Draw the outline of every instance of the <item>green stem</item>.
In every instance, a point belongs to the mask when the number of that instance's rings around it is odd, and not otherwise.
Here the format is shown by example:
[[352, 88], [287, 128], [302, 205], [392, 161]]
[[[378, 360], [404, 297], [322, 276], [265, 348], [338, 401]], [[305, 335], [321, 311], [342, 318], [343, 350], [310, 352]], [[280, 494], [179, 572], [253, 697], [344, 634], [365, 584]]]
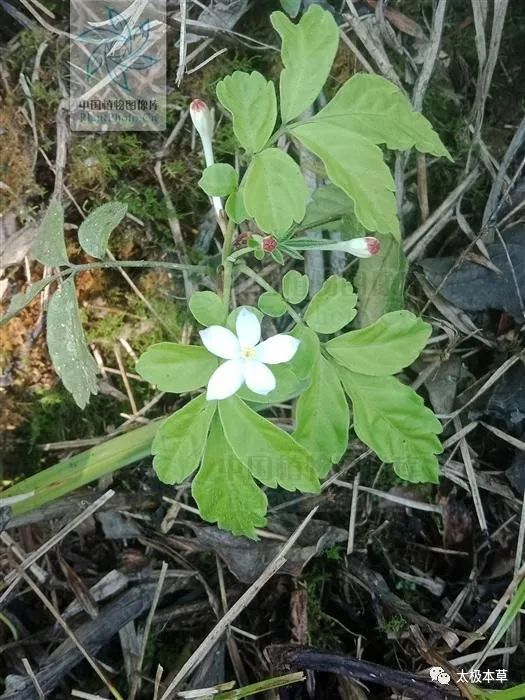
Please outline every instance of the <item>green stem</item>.
[[142, 268], [147, 267], [152, 268], [174, 270], [185, 271], [204, 271], [208, 269], [205, 265], [192, 265], [161, 261], [149, 261], [145, 260], [133, 261], [125, 261], [115, 260], [113, 261], [102, 261], [77, 265], [71, 264], [68, 269], [63, 272], [65, 274], [70, 271], [77, 273], [94, 269], [136, 268]]
[[[269, 292], [278, 293], [266, 280], [246, 265], [242, 265], [239, 267], [239, 271], [254, 280], [260, 287]], [[303, 324], [302, 320], [299, 314], [295, 310], [292, 306], [285, 302], [287, 307], [287, 310], [289, 314], [297, 324]]]
[[231, 254], [228, 258], [229, 261], [234, 262], [241, 257], [250, 253], [254, 253], [254, 249], [253, 249], [249, 247], [243, 247], [236, 251]]
[[224, 240], [222, 252], [223, 282], [223, 287], [222, 294], [223, 302], [226, 313], [228, 313], [232, 287], [233, 271], [234, 262], [230, 258], [233, 247], [233, 235], [235, 226], [235, 222], [231, 219], [229, 219], [224, 236]]

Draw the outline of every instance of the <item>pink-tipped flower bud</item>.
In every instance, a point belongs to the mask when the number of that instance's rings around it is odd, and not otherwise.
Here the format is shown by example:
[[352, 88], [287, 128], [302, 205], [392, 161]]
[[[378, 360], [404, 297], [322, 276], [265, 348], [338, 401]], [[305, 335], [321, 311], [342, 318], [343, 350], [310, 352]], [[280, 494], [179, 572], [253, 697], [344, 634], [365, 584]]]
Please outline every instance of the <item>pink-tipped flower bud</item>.
[[267, 236], [262, 239], [261, 247], [265, 253], [272, 253], [276, 249], [277, 245], [277, 240], [272, 236]]
[[366, 237], [356, 238], [337, 244], [337, 247], [357, 257], [364, 258], [370, 257], [380, 252], [380, 243], [378, 239], [374, 237], [368, 236]]
[[203, 149], [207, 166], [212, 165], [214, 161], [213, 157], [212, 142], [214, 126], [214, 121], [212, 113], [204, 101], [200, 99], [195, 99], [191, 102], [190, 109], [190, 114], [192, 122], [202, 141]]

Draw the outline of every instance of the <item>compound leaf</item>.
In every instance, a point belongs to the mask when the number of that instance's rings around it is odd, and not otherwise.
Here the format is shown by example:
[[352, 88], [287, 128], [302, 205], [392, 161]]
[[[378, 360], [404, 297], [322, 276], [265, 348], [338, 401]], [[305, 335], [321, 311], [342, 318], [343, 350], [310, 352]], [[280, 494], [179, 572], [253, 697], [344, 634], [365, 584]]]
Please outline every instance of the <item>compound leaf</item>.
[[401, 478], [411, 482], [438, 482], [439, 467], [436, 455], [443, 450], [437, 435], [442, 431], [442, 426], [431, 410], [425, 406], [422, 398], [410, 388], [393, 377], [375, 377], [356, 373], [340, 367], [338, 371], [344, 387], [352, 402], [354, 426], [357, 436], [375, 452], [381, 460], [393, 464], [396, 472]]
[[217, 417], [213, 422], [205, 450], [202, 465], [193, 481], [192, 494], [204, 519], [212, 523], [217, 522], [218, 526], [231, 532], [235, 535], [242, 535], [256, 540], [255, 528], [264, 526], [266, 522], [267, 499], [262, 490], [258, 487], [247, 468], [237, 458], [224, 436], [220, 422]]
[[275, 124], [277, 112], [275, 89], [273, 83], [265, 79], [263, 75], [256, 71], [250, 73], [236, 71], [231, 75], [226, 77], [218, 83], [216, 90], [217, 96], [222, 105], [229, 111], [232, 117], [234, 133], [241, 145], [249, 152], [255, 153], [263, 149], [271, 135]]
[[386, 314], [370, 326], [344, 334], [327, 342], [325, 348], [336, 361], [352, 371], [373, 376], [383, 376], [397, 373], [414, 362], [424, 348], [432, 330], [430, 325], [408, 311], [402, 310]]
[[88, 348], [82, 328], [76, 295], [76, 291], [74, 277], [69, 277], [53, 295], [50, 300], [47, 313], [47, 342], [50, 356], [54, 367], [65, 387], [72, 395], [79, 408], [84, 408], [87, 404], [91, 394], [97, 394], [97, 365]]
[[308, 192], [305, 182], [300, 169], [296, 162], [285, 152], [277, 148], [268, 148], [253, 157], [243, 180], [242, 186], [244, 203], [247, 213], [254, 219], [261, 230], [268, 233], [281, 234], [288, 230], [293, 223], [301, 221], [304, 217]]
[[317, 5], [311, 5], [297, 24], [292, 23], [283, 12], [272, 12], [271, 19], [274, 29], [280, 34], [282, 41], [281, 55], [284, 66], [280, 79], [280, 105], [282, 121], [286, 123], [300, 114], [311, 105], [319, 94], [327, 78], [338, 48], [339, 36], [337, 25], [330, 12], [324, 10]]
[[399, 239], [400, 234], [395, 195], [395, 184], [390, 171], [384, 161], [381, 149], [371, 141], [358, 133], [354, 133], [337, 124], [314, 118], [310, 122], [292, 127], [290, 132], [301, 141], [304, 146], [320, 158], [324, 163], [328, 177], [351, 198], [354, 203], [356, 217], [366, 230], [375, 232], [392, 234]]
[[410, 102], [395, 85], [381, 76], [361, 73], [354, 75], [339, 90], [331, 101], [315, 116], [314, 121], [328, 123], [344, 128], [350, 136], [359, 135], [375, 144], [385, 144], [388, 148], [398, 150], [407, 150], [413, 147], [422, 152], [451, 159], [450, 155], [430, 123], [421, 113], [414, 111]]
[[280, 294], [272, 291], [262, 293], [258, 300], [258, 307], [265, 315], [276, 318], [283, 316], [287, 310], [287, 305]]
[[204, 450], [210, 425], [216, 409], [216, 403], [206, 401], [205, 396], [201, 395], [188, 403], [168, 418], [158, 431], [152, 444], [153, 466], [158, 477], [163, 483], [170, 484], [181, 483], [198, 467]]
[[64, 236], [64, 212], [62, 204], [54, 198], [50, 203], [38, 230], [37, 236], [31, 248], [31, 251], [36, 260], [44, 265], [55, 267], [68, 264], [68, 260]]
[[142, 354], [137, 363], [136, 368], [141, 377], [155, 385], [162, 391], [177, 393], [181, 393], [194, 390], [205, 385], [218, 365], [218, 359], [201, 346], [184, 345], [170, 342], [163, 342], [151, 346]]
[[279, 486], [290, 491], [296, 490], [315, 493], [319, 491], [319, 482], [313, 466], [311, 457], [304, 447], [297, 442], [288, 434], [248, 407], [240, 398], [235, 396], [219, 402], [219, 413], [225, 436], [235, 455], [257, 480], [272, 488]]
[[115, 201], [116, 202], [109, 202], [97, 208], [87, 216], [80, 226], [78, 234], [80, 244], [84, 251], [93, 257], [102, 258], [105, 256], [109, 238], [114, 229], [119, 225], [125, 216], [127, 211], [127, 205], [123, 203]]

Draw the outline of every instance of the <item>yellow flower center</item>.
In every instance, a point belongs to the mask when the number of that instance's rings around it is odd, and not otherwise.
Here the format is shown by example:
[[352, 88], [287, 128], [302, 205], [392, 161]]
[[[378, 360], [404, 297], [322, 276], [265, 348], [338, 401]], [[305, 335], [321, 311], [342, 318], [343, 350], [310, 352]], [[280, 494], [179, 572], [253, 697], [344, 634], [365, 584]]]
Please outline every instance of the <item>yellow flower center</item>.
[[255, 358], [255, 348], [251, 346], [247, 346], [241, 350], [241, 354], [242, 358], [247, 360], [251, 360]]

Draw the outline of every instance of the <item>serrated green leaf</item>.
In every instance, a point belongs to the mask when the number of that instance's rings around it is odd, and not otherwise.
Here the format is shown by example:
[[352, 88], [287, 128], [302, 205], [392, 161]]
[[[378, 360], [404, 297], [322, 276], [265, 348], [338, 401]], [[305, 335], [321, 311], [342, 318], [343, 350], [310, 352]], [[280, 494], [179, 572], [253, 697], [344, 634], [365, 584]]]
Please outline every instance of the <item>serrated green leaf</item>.
[[124, 218], [127, 212], [127, 204], [115, 201], [107, 203], [97, 208], [89, 214], [80, 226], [78, 234], [80, 244], [84, 251], [93, 257], [100, 258], [105, 257], [107, 247], [110, 235], [113, 231], [121, 222]]
[[350, 282], [339, 276], [333, 275], [326, 280], [320, 290], [315, 294], [307, 308], [304, 318], [309, 327], [318, 333], [328, 334], [336, 332], [348, 324], [355, 316], [357, 312], [356, 308], [357, 297]]
[[256, 479], [267, 486], [274, 488], [278, 485], [287, 490], [292, 491], [296, 489], [303, 492], [318, 493], [320, 486], [309, 453], [288, 434], [249, 408], [240, 398], [235, 396], [219, 402], [219, 413], [225, 436], [231, 448], [237, 457]]
[[50, 203], [38, 230], [37, 236], [31, 247], [31, 251], [36, 260], [44, 265], [51, 267], [56, 267], [68, 264], [68, 260], [64, 236], [64, 212], [62, 204], [57, 200], [53, 199]]
[[296, 162], [285, 152], [277, 148], [270, 148], [254, 155], [242, 182], [244, 205], [250, 217], [254, 218], [259, 228], [264, 232], [276, 234], [282, 234], [295, 222], [301, 221], [304, 217], [308, 191], [300, 169]]
[[332, 100], [315, 116], [314, 121], [328, 123], [341, 127], [347, 131], [351, 137], [358, 135], [376, 144], [386, 144], [388, 148], [396, 150], [407, 150], [413, 147], [422, 152], [451, 159], [450, 155], [430, 123], [421, 113], [414, 111], [410, 102], [395, 85], [381, 76], [363, 73], [355, 75], [343, 84]]
[[51, 359], [54, 367], [65, 387], [72, 395], [79, 408], [84, 408], [88, 402], [91, 394], [97, 394], [97, 365], [88, 348], [82, 327], [76, 295], [76, 291], [74, 277], [69, 277], [53, 295], [50, 300], [47, 313], [47, 343]]
[[238, 224], [248, 219], [249, 216], [245, 208], [241, 189], [231, 194], [226, 201], [225, 208], [228, 217]]
[[424, 404], [423, 399], [410, 388], [393, 377], [374, 377], [361, 374], [339, 367], [338, 371], [344, 387], [352, 402], [353, 410], [354, 429], [359, 439], [375, 451], [381, 460], [393, 464], [396, 472], [403, 479], [413, 482], [438, 482], [439, 467], [436, 455], [442, 452], [442, 446], [437, 436], [442, 430], [441, 424], [432, 412]]
[[249, 73], [236, 71], [231, 75], [226, 77], [218, 83], [216, 90], [217, 96], [222, 105], [229, 111], [232, 116], [234, 133], [242, 146], [249, 152], [255, 153], [264, 148], [274, 129], [277, 113], [275, 89], [273, 83], [265, 79], [263, 75], [256, 71]]
[[311, 105], [319, 94], [327, 78], [338, 48], [339, 34], [337, 25], [330, 12], [324, 10], [317, 5], [311, 5], [297, 24], [293, 24], [282, 12], [275, 12], [271, 14], [272, 25], [282, 38], [281, 54], [284, 67], [280, 79], [280, 105], [282, 121], [286, 123], [300, 114]]
[[225, 320], [226, 315], [223, 302], [217, 294], [211, 291], [199, 291], [192, 294], [189, 300], [189, 307], [190, 311], [196, 320], [204, 326], [210, 326], [215, 324], [222, 325]]
[[5, 315], [0, 318], [0, 326], [3, 325], [16, 315], [32, 301], [44, 289], [54, 280], [54, 277], [47, 277], [31, 285], [25, 290], [14, 295], [11, 300], [9, 306]]
[[201, 516], [209, 522], [216, 522], [220, 528], [231, 531], [235, 535], [242, 535], [256, 540], [255, 528], [262, 527], [266, 524], [267, 497], [257, 485], [247, 469], [236, 457], [224, 436], [220, 422], [217, 417], [213, 422], [206, 446], [202, 465], [193, 481], [192, 494], [198, 506]]
[[297, 304], [303, 301], [307, 296], [309, 288], [309, 279], [307, 275], [302, 274], [295, 270], [290, 270], [284, 275], [282, 282], [282, 292], [284, 297], [292, 304]]
[[204, 192], [210, 196], [224, 196], [232, 194], [236, 190], [238, 182], [238, 174], [231, 165], [223, 163], [216, 163], [206, 167], [199, 181], [199, 185]]
[[198, 467], [203, 454], [211, 422], [216, 410], [216, 403], [206, 401], [205, 395], [200, 395], [170, 416], [160, 428], [156, 435], [152, 446], [153, 466], [160, 481], [167, 484], [181, 483]]
[[332, 464], [338, 463], [347, 449], [350, 415], [347, 400], [338, 375], [332, 364], [321, 355], [319, 344], [317, 341], [317, 352], [312, 361], [312, 377], [310, 386], [300, 396], [297, 402], [295, 415], [296, 425], [293, 437], [309, 451], [313, 458], [314, 469], [321, 478], [327, 474]]
[[355, 372], [375, 376], [382, 376], [396, 374], [414, 362], [420, 354], [432, 332], [432, 327], [410, 312], [403, 310], [386, 314], [373, 324], [360, 330], [351, 331], [327, 342], [325, 348], [338, 363]]
[[181, 393], [195, 390], [205, 385], [218, 365], [218, 359], [202, 347], [168, 342], [163, 342], [151, 346], [138, 360], [136, 368], [141, 377], [155, 385], [162, 391], [176, 393]]
[[354, 279], [354, 283], [358, 294], [359, 306], [356, 322], [357, 327], [364, 327], [373, 323], [384, 314], [396, 310], [402, 309], [404, 305], [404, 288], [407, 270], [407, 261], [398, 241], [390, 236], [376, 236], [380, 242], [380, 249], [379, 253], [365, 260], [360, 260], [358, 270]]
[[343, 217], [351, 217], [355, 219], [353, 202], [343, 190], [332, 184], [319, 187], [313, 192], [311, 200], [307, 205], [304, 219], [300, 223], [299, 229], [303, 231], [306, 230], [339, 230], [342, 226]]
[[265, 315], [277, 318], [283, 316], [287, 311], [287, 305], [279, 293], [271, 291], [273, 292], [265, 292], [258, 298], [258, 307]]
[[395, 184], [391, 173], [384, 161], [381, 149], [367, 138], [326, 120], [318, 121], [314, 118], [311, 122], [291, 127], [291, 133], [301, 141], [305, 147], [320, 158], [324, 163], [328, 177], [351, 198], [354, 203], [356, 217], [367, 231], [391, 234], [399, 239], [400, 234], [395, 195]]

